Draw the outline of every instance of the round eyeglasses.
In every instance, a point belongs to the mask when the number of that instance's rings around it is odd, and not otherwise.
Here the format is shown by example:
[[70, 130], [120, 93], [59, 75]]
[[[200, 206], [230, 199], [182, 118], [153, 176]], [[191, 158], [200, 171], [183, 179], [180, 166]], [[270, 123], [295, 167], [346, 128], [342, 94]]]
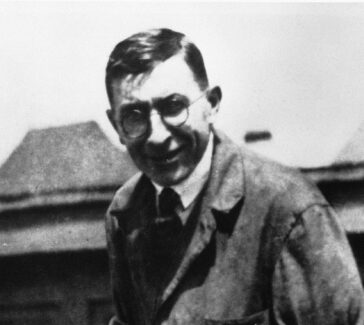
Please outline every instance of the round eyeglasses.
[[206, 90], [199, 97], [192, 101], [190, 101], [186, 96], [178, 94], [173, 94], [167, 97], [154, 99], [151, 102], [147, 101], [143, 101], [127, 104], [122, 106], [120, 119], [115, 121], [127, 137], [131, 139], [139, 138], [144, 136], [150, 131], [150, 117], [153, 107], [160, 116], [165, 125], [173, 127], [180, 127], [186, 122], [189, 116], [189, 110], [190, 106], [196, 103], [206, 95]]

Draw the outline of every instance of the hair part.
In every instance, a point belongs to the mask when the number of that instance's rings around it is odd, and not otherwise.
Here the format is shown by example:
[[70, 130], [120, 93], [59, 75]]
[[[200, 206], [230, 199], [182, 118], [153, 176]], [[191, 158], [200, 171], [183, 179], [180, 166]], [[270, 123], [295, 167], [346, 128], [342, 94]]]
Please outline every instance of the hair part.
[[122, 79], [128, 75], [136, 75], [152, 71], [158, 64], [165, 61], [175, 55], [182, 53], [187, 64], [191, 70], [195, 80], [201, 89], [204, 90], [208, 87], [208, 79], [202, 55], [200, 51], [195, 44], [188, 40], [184, 34], [165, 28], [153, 29], [138, 33], [131, 36], [117, 44], [110, 55], [107, 65], [105, 82], [108, 97], [111, 103], [112, 97], [112, 82], [117, 79]]

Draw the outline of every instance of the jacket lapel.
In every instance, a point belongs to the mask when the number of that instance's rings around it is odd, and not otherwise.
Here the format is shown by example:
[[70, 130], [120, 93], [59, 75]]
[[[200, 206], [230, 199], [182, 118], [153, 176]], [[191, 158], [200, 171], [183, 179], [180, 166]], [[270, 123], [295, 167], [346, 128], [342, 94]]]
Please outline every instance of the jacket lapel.
[[214, 130], [214, 150], [210, 174], [205, 193], [202, 199], [201, 207], [200, 218], [191, 241], [188, 247], [185, 255], [174, 277], [164, 291], [161, 301], [161, 305], [171, 296], [187, 272], [192, 263], [196, 260], [208, 245], [216, 229], [216, 222], [213, 214], [214, 210], [222, 212], [226, 214], [241, 200], [244, 194], [243, 170], [243, 166], [241, 149], [224, 135]]

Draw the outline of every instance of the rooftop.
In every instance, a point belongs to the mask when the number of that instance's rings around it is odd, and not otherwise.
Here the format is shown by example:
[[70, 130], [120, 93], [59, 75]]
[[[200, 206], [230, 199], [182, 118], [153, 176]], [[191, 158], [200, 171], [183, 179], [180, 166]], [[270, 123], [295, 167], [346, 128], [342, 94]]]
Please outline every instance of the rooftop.
[[364, 121], [354, 134], [352, 138], [348, 142], [341, 150], [333, 163], [353, 163], [364, 162]]
[[14, 203], [18, 206], [33, 204], [38, 205], [54, 202], [59, 203], [86, 196], [91, 199], [92, 193], [102, 192], [106, 190], [114, 190], [124, 182], [137, 171], [128, 155], [113, 145], [94, 121], [89, 122], [29, 131], [19, 145], [0, 168], [0, 207]]

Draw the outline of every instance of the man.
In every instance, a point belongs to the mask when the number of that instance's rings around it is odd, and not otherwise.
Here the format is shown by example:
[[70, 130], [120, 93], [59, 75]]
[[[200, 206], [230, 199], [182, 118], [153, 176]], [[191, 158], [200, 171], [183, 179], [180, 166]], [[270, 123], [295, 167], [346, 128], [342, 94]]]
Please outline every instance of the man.
[[315, 187], [304, 180], [297, 172], [257, 157], [234, 144], [224, 135], [212, 127], [221, 99], [220, 87], [210, 87], [200, 50], [182, 34], [168, 29], [156, 29], [136, 34], [118, 44], [111, 54], [106, 70], [106, 85], [111, 107], [108, 117], [141, 173], [136, 175], [117, 192], [107, 214], [106, 225], [113, 291], [116, 313], [111, 324], [235, 324], [364, 324], [364, 303], [363, 292], [357, 269], [345, 235], [333, 211]]

